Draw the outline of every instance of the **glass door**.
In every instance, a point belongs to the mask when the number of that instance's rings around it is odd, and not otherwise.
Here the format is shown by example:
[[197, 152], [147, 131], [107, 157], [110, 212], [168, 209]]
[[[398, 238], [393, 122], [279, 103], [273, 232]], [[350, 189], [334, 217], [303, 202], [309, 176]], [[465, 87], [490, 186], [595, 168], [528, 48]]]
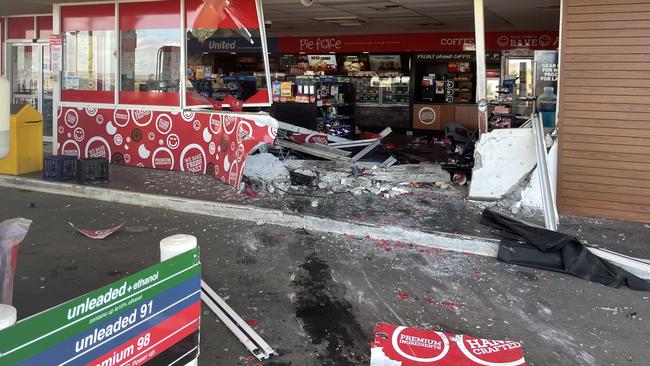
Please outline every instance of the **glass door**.
[[43, 114], [43, 127], [44, 141], [53, 142], [53, 94], [54, 82], [51, 77], [50, 60], [50, 48], [49, 44], [42, 44], [38, 46], [41, 48], [42, 62], [42, 71], [41, 75], [42, 79], [41, 87], [42, 93], [40, 99], [39, 111]]
[[10, 70], [10, 77], [12, 88], [12, 103], [17, 104], [30, 104], [43, 115], [44, 129], [43, 133], [45, 141], [52, 141], [53, 133], [53, 82], [50, 77], [49, 44], [37, 43], [15, 43], [7, 46], [8, 58], [11, 62]]
[[39, 90], [41, 68], [40, 67], [40, 48], [38, 45], [30, 44], [23, 45], [19, 44], [10, 46], [11, 57], [12, 103], [17, 104], [31, 104], [34, 108], [38, 109], [39, 105]]

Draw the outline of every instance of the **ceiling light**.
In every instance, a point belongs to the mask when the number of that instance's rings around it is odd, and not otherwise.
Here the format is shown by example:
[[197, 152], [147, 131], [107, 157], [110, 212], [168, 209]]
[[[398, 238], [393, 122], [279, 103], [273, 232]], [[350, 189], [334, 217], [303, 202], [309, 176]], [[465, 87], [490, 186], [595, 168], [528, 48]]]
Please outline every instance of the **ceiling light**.
[[359, 26], [365, 24], [365, 21], [361, 20], [356, 16], [342, 16], [338, 17], [321, 17], [313, 18], [317, 21], [330, 24], [337, 24], [343, 26]]
[[308, 7], [313, 5], [318, 0], [300, 0], [301, 4], [304, 6]]

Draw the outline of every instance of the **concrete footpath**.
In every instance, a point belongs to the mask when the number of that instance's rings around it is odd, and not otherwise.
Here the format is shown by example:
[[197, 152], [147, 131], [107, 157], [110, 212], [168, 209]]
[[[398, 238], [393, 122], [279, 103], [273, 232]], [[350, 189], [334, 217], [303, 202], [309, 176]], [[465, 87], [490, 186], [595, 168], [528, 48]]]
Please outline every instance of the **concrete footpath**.
[[[163, 208], [184, 212], [273, 224], [322, 232], [367, 236], [377, 239], [392, 239], [437, 248], [495, 257], [497, 248], [497, 238], [479, 222], [483, 209], [496, 204], [468, 201], [461, 188], [440, 189], [428, 187], [413, 188], [410, 193], [388, 199], [371, 194], [355, 196], [349, 193], [330, 193], [320, 190], [304, 191], [286, 195], [263, 193], [251, 195], [236, 192], [232, 187], [208, 176], [112, 165], [110, 184], [97, 186], [81, 186], [75, 183], [44, 182], [38, 173], [19, 177], [0, 175], [0, 186], [31, 189], [37, 191], [141, 206]], [[560, 231], [576, 236], [585, 242], [635, 257], [650, 258], [650, 246], [646, 245], [647, 224], [569, 216], [562, 216]], [[543, 218], [539, 212], [517, 212], [516, 217], [534, 223], [543, 224]]]
[[[20, 250], [14, 299], [21, 318], [35, 313], [142, 269], [158, 261], [160, 239], [180, 232], [199, 237], [204, 279], [280, 353], [280, 358], [266, 365], [337, 366], [367, 365], [373, 326], [379, 321], [467, 334], [482, 338], [522, 340], [528, 364], [541, 366], [554, 365], [646, 365], [649, 347], [650, 294], [623, 289], [614, 289], [560, 274], [503, 264], [491, 258], [445, 251], [393, 241], [384, 241], [236, 220], [40, 193], [24, 189], [0, 188], [0, 220], [20, 216], [35, 220]], [[255, 361], [217, 319], [203, 307], [200, 366], [255, 365]], [[83, 228], [104, 228], [127, 221], [122, 231], [102, 241], [93, 241], [78, 234], [69, 227], [68, 220]]]

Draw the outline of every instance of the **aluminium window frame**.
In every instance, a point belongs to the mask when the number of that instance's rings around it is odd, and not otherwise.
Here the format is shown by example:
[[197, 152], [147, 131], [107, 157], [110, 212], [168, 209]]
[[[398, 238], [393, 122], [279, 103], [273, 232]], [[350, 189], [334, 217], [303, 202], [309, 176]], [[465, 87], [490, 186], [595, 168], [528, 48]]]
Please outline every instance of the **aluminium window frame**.
[[[119, 100], [119, 95], [121, 88], [120, 64], [121, 60], [121, 41], [119, 25], [120, 16], [119, 12], [120, 4], [125, 3], [152, 2], [165, 0], [98, 0], [100, 1], [57, 3], [53, 4], [53, 34], [61, 35], [61, 8], [68, 6], [76, 6], [106, 4], [115, 4], [115, 36], [117, 37], [114, 50], [116, 57], [113, 71], [115, 76], [114, 103], [74, 102], [61, 101], [61, 92], [62, 84], [61, 80], [62, 72], [57, 72], [54, 88], [54, 117], [59, 107], [85, 107], [115, 109], [136, 109], [172, 112], [178, 112], [208, 108], [212, 108], [211, 105], [187, 107], [187, 86], [186, 74], [187, 64], [187, 32], [185, 0], [178, 0], [180, 4], [180, 33], [181, 55], [179, 75], [180, 75], [179, 106], [174, 106], [122, 104]], [[272, 103], [272, 94], [268, 44], [266, 36], [262, 0], [255, 0], [262, 50], [268, 97], [268, 103], [245, 103], [243, 107], [269, 107]], [[225, 108], [230, 106], [224, 103]]]

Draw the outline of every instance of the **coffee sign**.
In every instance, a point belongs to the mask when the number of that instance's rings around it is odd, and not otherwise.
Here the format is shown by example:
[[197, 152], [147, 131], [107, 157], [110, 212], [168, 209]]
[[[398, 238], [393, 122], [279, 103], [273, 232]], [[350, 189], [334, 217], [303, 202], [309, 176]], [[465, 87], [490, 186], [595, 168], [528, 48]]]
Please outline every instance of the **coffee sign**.
[[429, 125], [434, 123], [437, 119], [437, 115], [434, 109], [430, 107], [423, 107], [418, 113], [418, 118], [420, 123], [425, 125]]

